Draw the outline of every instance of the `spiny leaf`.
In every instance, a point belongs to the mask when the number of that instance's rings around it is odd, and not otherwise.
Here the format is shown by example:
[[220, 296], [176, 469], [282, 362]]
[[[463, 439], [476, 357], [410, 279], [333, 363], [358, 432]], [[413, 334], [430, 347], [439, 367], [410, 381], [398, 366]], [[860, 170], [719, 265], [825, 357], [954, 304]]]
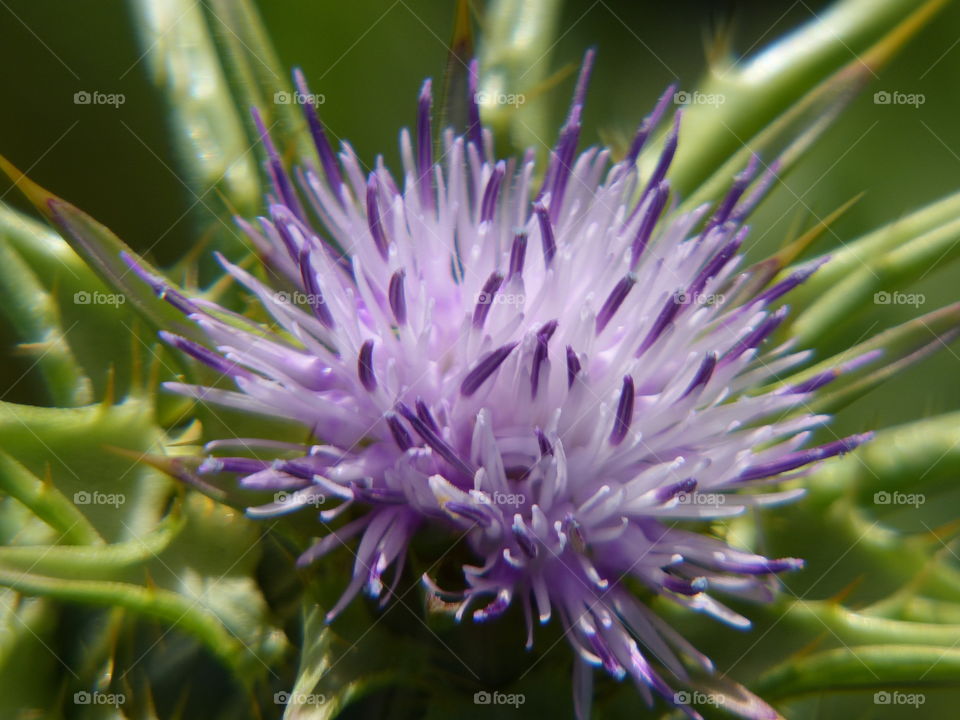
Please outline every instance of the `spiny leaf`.
[[[765, 127], [801, 101], [811, 88], [836, 81], [838, 69], [845, 75], [844, 83], [872, 78], [876, 70], [881, 67], [946, 4], [946, 0], [929, 0], [918, 7], [917, 0], [842, 0], [786, 38], [771, 45], [745, 62], [730, 61], [714, 68], [699, 90], [706, 95], [723, 96], [724, 102], [715, 106], [704, 104], [691, 106], [684, 116], [684, 135], [671, 171], [671, 182], [684, 197], [705, 182], [712, 173], [746, 145], [754, 152], [759, 150], [754, 138]], [[655, 161], [656, 147], [641, 159], [643, 167]]]
[[[123, 259], [124, 255], [135, 256], [132, 250], [110, 230], [77, 208], [34, 183], [0, 155], [0, 171], [7, 175], [42, 214], [62, 230], [71, 246], [91, 268], [95, 270], [108, 285], [128, 297], [147, 320], [155, 326], [168, 329], [175, 328], [178, 333], [194, 337], [197, 331], [179, 312], [154, 294], [152, 289], [135, 273]], [[139, 262], [145, 271], [158, 276], [162, 275], [142, 258]], [[101, 304], [105, 309], [109, 304]]]
[[780, 616], [787, 625], [809, 636], [826, 633], [828, 642], [837, 642], [847, 645], [919, 645], [950, 648], [960, 644], [960, 625], [953, 624], [910, 622], [877, 617], [854, 612], [834, 602], [796, 600], [789, 603]]
[[67, 341], [55, 299], [42, 287], [29, 267], [6, 243], [0, 245], [0, 286], [4, 291], [3, 311], [22, 341], [21, 351], [29, 352], [35, 359], [34, 363], [42, 375], [50, 398], [54, 404], [73, 406], [87, 403], [92, 400], [92, 385], [75, 358]]
[[[7, 718], [22, 718], [26, 709], [50, 708], [54, 691], [50, 679], [63, 677], [73, 670], [49, 649], [55, 642], [57, 627], [57, 611], [53, 602], [40, 598], [23, 598], [12, 590], [0, 589], [0, 625], [3, 629], [3, 640], [0, 644], [0, 676], [3, 690], [0, 694], [0, 716]], [[49, 713], [36, 717], [52, 717]]]
[[[814, 243], [841, 217], [855, 204], [862, 198], [863, 192], [843, 204], [825, 217], [819, 220], [808, 230], [786, 244], [783, 248], [764, 260], [754, 265], [749, 271], [750, 277], [745, 288], [737, 291], [747, 297], [759, 292], [770, 284], [784, 268], [798, 259]], [[791, 306], [793, 306], [793, 297], [791, 293]]]
[[760, 694], [773, 698], [782, 698], [805, 693], [888, 687], [921, 687], [954, 686], [960, 670], [960, 649], [909, 645], [870, 645], [840, 648], [815, 654], [779, 665], [760, 678], [756, 688]]
[[[885, 331], [838, 354], [766, 387], [763, 391], [794, 386], [831, 373], [835, 378], [830, 385], [804, 406], [804, 412], [834, 412], [871, 390], [886, 379], [935, 350], [941, 348], [955, 336], [960, 324], [960, 302], [932, 312]], [[844, 365], [856, 364], [857, 368], [845, 371]]]
[[795, 317], [786, 332], [802, 346], [808, 346], [834, 332], [842, 331], [843, 321], [854, 315], [857, 309], [871, 303], [883, 305], [890, 302], [891, 292], [902, 288], [935, 270], [943, 269], [960, 257], [960, 215], [951, 221], [924, 234], [901, 243], [895, 249], [866, 258], [861, 267], [854, 269], [843, 279], [827, 290], [807, 308]]
[[474, 56], [474, 43], [470, 20], [469, 0], [456, 0], [456, 5], [453, 34], [449, 45], [443, 85], [438, 102], [440, 113], [438, 126], [462, 129], [468, 126], [467, 100], [469, 89], [469, 64]]
[[112, 541], [142, 534], [155, 526], [170, 492], [170, 482], [157, 471], [105, 451], [106, 445], [116, 445], [143, 452], [162, 448], [166, 436], [153, 422], [151, 402], [148, 398], [128, 397], [122, 403], [111, 406], [98, 405], [79, 408], [43, 408], [0, 402], [0, 444], [34, 475], [46, 477], [64, 498], [72, 498], [74, 504], [105, 539]]
[[[289, 74], [279, 60], [254, 3], [249, 0], [211, 0], [203, 5], [208, 24], [214, 37], [220, 44], [224, 65], [243, 109], [257, 108], [281, 151], [289, 151], [301, 157], [309, 157], [313, 152], [313, 145], [298, 103], [291, 102], [292, 87], [289, 81]], [[257, 138], [251, 123], [249, 137]]]
[[906, 493], [922, 491], [927, 493], [954, 490], [960, 469], [960, 413], [949, 413], [877, 431], [873, 441], [862, 446], [853, 454], [825, 465], [813, 475], [810, 484], [816, 493], [830, 493], [837, 497], [853, 489], [860, 497], [873, 499], [875, 493], [896, 490]]
[[304, 610], [304, 647], [302, 651], [299, 671], [294, 688], [286, 695], [288, 699], [283, 716], [283, 720], [328, 720], [335, 717], [352, 701], [380, 685], [389, 682], [402, 672], [401, 667], [391, 671], [374, 671], [369, 667], [359, 673], [355, 660], [351, 658], [344, 661], [344, 656], [355, 649], [344, 645], [330, 626], [324, 622], [324, 613], [319, 607], [307, 605]]
[[184, 525], [184, 518], [178, 513], [168, 517], [157, 529], [133, 540], [105, 545], [38, 546], [34, 545], [0, 547], [0, 569], [33, 573], [66, 579], [90, 579], [98, 577], [106, 579], [133, 566], [141, 565], [163, 552]]
[[201, 4], [185, 0], [136, 0], [132, 5], [147, 64], [154, 82], [165, 94], [169, 110], [168, 115], [190, 192], [218, 240], [217, 249], [226, 249], [232, 257], [245, 246], [233, 224], [229, 208], [250, 215], [259, 204], [262, 194], [254, 155], [251, 151], [251, 142], [227, 84]]
[[517, 0], [494, 0], [487, 7], [483, 17], [483, 29], [479, 44], [479, 78], [478, 93], [481, 114], [485, 125], [515, 149], [535, 148], [540, 155], [548, 150], [543, 139], [553, 137], [552, 119], [546, 99], [536, 89], [547, 81], [550, 73], [550, 59], [556, 42], [563, 0], [544, 0], [534, 3]]
[[62, 542], [71, 545], [85, 546], [102, 543], [100, 536], [85, 515], [58, 490], [51, 482], [42, 480], [4, 452], [0, 451], [0, 490], [12, 497], [27, 507], [35, 515], [59, 533]]
[[209, 612], [190, 599], [172, 592], [125, 583], [83, 580], [65, 580], [61, 578], [50, 578], [17, 570], [0, 569], [0, 585], [28, 595], [54, 598], [61, 601], [119, 607], [176, 625], [200, 640], [240, 678], [246, 677], [253, 660], [245, 647]]
[[[830, 259], [816, 274], [791, 294], [791, 304], [795, 307], [806, 307], [850, 275], [869, 265], [874, 258], [881, 257], [919, 237], [925, 236], [949, 224], [960, 217], [960, 191], [928, 205], [854, 240], [847, 242], [818, 259]], [[797, 269], [792, 267], [783, 271], [781, 279]]]

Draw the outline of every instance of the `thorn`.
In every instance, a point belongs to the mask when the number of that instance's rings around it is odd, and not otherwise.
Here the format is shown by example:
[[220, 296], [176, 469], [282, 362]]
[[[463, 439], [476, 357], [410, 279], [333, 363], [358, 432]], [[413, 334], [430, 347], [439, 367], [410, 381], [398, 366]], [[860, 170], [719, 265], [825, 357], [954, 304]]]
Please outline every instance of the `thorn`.
[[844, 600], [858, 587], [863, 583], [864, 576], [860, 575], [833, 595], [825, 600], [826, 603], [834, 605], [842, 605]]
[[222, 502], [227, 500], [227, 493], [197, 476], [189, 465], [199, 465], [199, 458], [175, 457], [148, 453], [104, 444], [103, 449], [116, 455], [150, 466], [183, 483], [198, 490], [209, 498]]
[[931, 540], [931, 545], [940, 546], [939, 550], [950, 552], [948, 547], [943, 547], [954, 539], [957, 534], [960, 533], [960, 519], [956, 519], [947, 522], [934, 528], [927, 526], [927, 532], [921, 533]]
[[790, 657], [791, 659], [799, 659], [807, 656], [813, 653], [822, 643], [826, 636], [826, 632], [814, 638], [811, 642], [795, 651]]
[[115, 364], [111, 362], [107, 367], [106, 383], [103, 398], [101, 402], [101, 410], [105, 411], [114, 406], [116, 399], [116, 369]]

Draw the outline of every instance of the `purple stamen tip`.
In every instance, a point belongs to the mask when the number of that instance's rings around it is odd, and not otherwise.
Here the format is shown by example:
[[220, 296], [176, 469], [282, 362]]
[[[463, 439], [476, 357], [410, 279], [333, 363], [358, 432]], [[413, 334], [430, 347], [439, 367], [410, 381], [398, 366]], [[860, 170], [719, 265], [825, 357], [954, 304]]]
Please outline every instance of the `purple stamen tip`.
[[644, 191], [643, 195], [645, 196], [655, 188], [663, 181], [675, 155], [677, 149], [681, 115], [681, 111], [677, 110], [674, 116], [674, 122], [668, 135], [663, 149], [657, 165]]
[[404, 287], [405, 271], [402, 269], [395, 272], [391, 277], [389, 284], [388, 293], [390, 306], [397, 324], [402, 325], [406, 324], [407, 315], [407, 311]]
[[[340, 202], [344, 202], [340, 191], [343, 181], [335, 155], [330, 144], [314, 103], [306, 102], [303, 106], [303, 112], [306, 117], [313, 141], [325, 175], [328, 182], [334, 190], [334, 194]], [[298, 67], [293, 71], [294, 83], [301, 95], [307, 98], [312, 97], [304, 75]]]
[[466, 397], [473, 395], [479, 388], [499, 367], [507, 358], [518, 343], [514, 342], [503, 346], [486, 354], [466, 376], [461, 385], [461, 394]]
[[[187, 298], [178, 291], [172, 288], [162, 279], [149, 273], [140, 263], [139, 259], [125, 251], [121, 251], [120, 256], [123, 262], [142, 280], [149, 285], [156, 295], [184, 314], [189, 315], [198, 312], [198, 308]], [[57, 216], [56, 209], [54, 212]]]
[[663, 210], [669, 195], [670, 182], [664, 179], [656, 188], [648, 208], [639, 227], [631, 249], [631, 270], [635, 269], [646, 247]]
[[598, 336], [605, 328], [616, 313], [636, 283], [636, 278], [632, 273], [628, 273], [625, 277], [621, 279], [611, 292], [605, 302], [597, 316], [595, 326], [595, 332]]
[[673, 100], [679, 86], [675, 84], [671, 84], [659, 99], [653, 111], [643, 120], [638, 129], [624, 162], [630, 167], [635, 166], [637, 160], [651, 133], [660, 122], [668, 107]]
[[444, 504], [444, 508], [448, 511], [467, 519], [483, 527], [490, 527], [494, 520], [485, 512], [481, 509], [468, 504], [454, 501], [449, 501]]
[[417, 415], [433, 432], [438, 433], [440, 432], [439, 427], [429, 409], [422, 399], [418, 398], [415, 404]]
[[310, 250], [306, 245], [300, 252], [298, 263], [304, 287], [308, 294], [308, 301], [312, 311], [319, 321], [328, 329], [333, 329], [335, 325], [333, 317], [326, 303], [312, 266]]
[[541, 373], [541, 369], [548, 356], [548, 345], [549, 337], [542, 334], [538, 333], [536, 339], [536, 346], [533, 357], [531, 373], [531, 399], [536, 398], [539, 386]]
[[575, 380], [581, 369], [581, 363], [579, 357], [572, 347], [568, 345], [566, 349], [567, 372], [568, 378], [568, 388], [572, 387]]
[[549, 440], [541, 429], [537, 427], [536, 432], [541, 458], [553, 454], [553, 447]]
[[395, 442], [401, 451], [405, 452], [414, 445], [413, 440], [395, 413], [389, 412], [385, 417], [389, 429]]
[[670, 485], [665, 486], [659, 489], [656, 494], [656, 499], [662, 503], [666, 502], [682, 494], [688, 494], [694, 491], [697, 486], [697, 480], [691, 477]]
[[358, 373], [362, 386], [369, 392], [373, 392], [377, 386], [377, 382], [373, 367], [373, 354], [374, 344], [373, 340], [367, 340], [363, 344], [360, 350], [358, 360]]
[[223, 375], [233, 375], [242, 374], [234, 363], [227, 360], [218, 354], [205, 347], [180, 336], [161, 330], [158, 334], [163, 341], [185, 353]]
[[398, 403], [396, 407], [397, 412], [404, 417], [433, 451], [451, 466], [459, 471], [466, 477], [473, 477], [474, 471], [440, 435], [432, 430], [425, 422], [418, 417], [416, 413], [403, 403]]
[[516, 276], [522, 276], [527, 246], [527, 236], [526, 232], [520, 231], [515, 234], [510, 257], [508, 280]]
[[716, 367], [718, 359], [718, 355], [714, 352], [710, 352], [705, 357], [690, 384], [681, 396], [681, 399], [690, 396], [696, 389], [706, 386], [710, 379]]
[[388, 255], [388, 242], [382, 224], [378, 200], [379, 183], [376, 174], [372, 172], [369, 176], [367, 186], [366, 198], [367, 202], [367, 212], [368, 226], [371, 236], [378, 251], [383, 259], [387, 259]]
[[632, 376], [628, 375], [624, 377], [619, 400], [614, 421], [614, 425], [610, 437], [610, 444], [615, 446], [620, 444], [625, 438], [632, 422], [635, 394], [634, 382]]
[[487, 184], [482, 198], [480, 219], [481, 223], [486, 222], [492, 222], [497, 208], [497, 197], [505, 174], [506, 166], [503, 161], [499, 161], [492, 172]]
[[552, 224], [548, 210], [542, 203], [538, 202], [534, 204], [534, 211], [537, 216], [539, 226], [541, 233], [541, 238], [545, 267], [550, 267], [556, 254], [557, 248]]
[[478, 329], [482, 329], [486, 319], [494, 300], [495, 295], [503, 282], [503, 276], [497, 272], [493, 272], [484, 284], [478, 297], [473, 316], [472, 323], [474, 328]]

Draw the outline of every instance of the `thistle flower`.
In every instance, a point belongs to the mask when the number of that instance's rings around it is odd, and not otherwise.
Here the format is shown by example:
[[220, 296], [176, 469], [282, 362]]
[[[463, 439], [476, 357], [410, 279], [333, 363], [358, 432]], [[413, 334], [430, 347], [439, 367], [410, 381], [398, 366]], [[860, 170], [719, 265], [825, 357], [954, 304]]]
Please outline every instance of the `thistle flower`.
[[[165, 332], [162, 339], [231, 380], [236, 389], [169, 383], [168, 388], [200, 400], [303, 425], [316, 445], [250, 439], [213, 441], [200, 472], [236, 474], [243, 488], [279, 493], [273, 503], [249, 508], [252, 517], [271, 517], [326, 501], [317, 526], [318, 540], [298, 560], [306, 565], [358, 538], [352, 580], [326, 618], [333, 620], [362, 589], [385, 604], [398, 586], [410, 540], [424, 528], [444, 529], [453, 542], [465, 536], [476, 563], [462, 567], [462, 588], [442, 588], [429, 575], [422, 578], [427, 592], [462, 619], [491, 622], [516, 602], [524, 611], [531, 648], [535, 626], [557, 616], [576, 655], [574, 691], [578, 715], [589, 714], [593, 665], [620, 679], [630, 677], [649, 704], [655, 693], [697, 718], [675, 695], [673, 685], [691, 682], [681, 656], [707, 674], [713, 666], [630, 590], [638, 585], [669, 601], [743, 629], [750, 621], [722, 604], [721, 595], [764, 601], [773, 598], [777, 574], [803, 565], [797, 558], [769, 559], [677, 525], [682, 521], [718, 519], [799, 495], [769, 487], [803, 474], [817, 461], [849, 451], [867, 438], [862, 434], [803, 450], [813, 429], [828, 418], [804, 410], [811, 394], [863, 358], [790, 387], [770, 389], [780, 374], [809, 358], [803, 350], [766, 344], [788, 312], [779, 300], [817, 270], [812, 265], [769, 287], [742, 262], [747, 217], [775, 178], [775, 167], [761, 174], [757, 158], [735, 179], [723, 201], [681, 216], [671, 212], [668, 171], [680, 137], [680, 112], [676, 112], [653, 173], [641, 177], [636, 158], [667, 112], [673, 87], [641, 124], [624, 159], [611, 164], [609, 149], [577, 150], [592, 55], [588, 52], [565, 123], [539, 184], [532, 150], [522, 158], [495, 160], [491, 133], [481, 126], [476, 96], [477, 66], [471, 65], [470, 126], [462, 136], [446, 129], [435, 155], [429, 79], [420, 93], [415, 136], [402, 132], [403, 179], [396, 181], [381, 160], [367, 173], [348, 143], [336, 154], [313, 108], [304, 106], [318, 159], [303, 158], [291, 179], [257, 115], [272, 184], [268, 216], [238, 223], [282, 281], [275, 288], [221, 257], [225, 270], [254, 294], [276, 324], [270, 329], [204, 300], [186, 297], [126, 258], [143, 279], [200, 327], [210, 347]], [[252, 447], [284, 455], [279, 460], [222, 453]], [[296, 73], [298, 91], [309, 94], [302, 74]]]

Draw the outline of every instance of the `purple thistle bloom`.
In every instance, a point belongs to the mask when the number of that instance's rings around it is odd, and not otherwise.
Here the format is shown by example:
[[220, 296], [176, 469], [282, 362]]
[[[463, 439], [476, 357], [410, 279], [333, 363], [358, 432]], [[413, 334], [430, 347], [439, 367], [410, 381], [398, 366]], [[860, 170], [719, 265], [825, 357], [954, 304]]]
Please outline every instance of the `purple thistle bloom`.
[[[335, 156], [312, 107], [305, 106], [318, 158], [303, 158], [294, 183], [265, 136], [272, 187], [268, 217], [240, 225], [267, 261], [308, 302], [298, 303], [222, 258], [225, 269], [256, 296], [281, 330], [269, 331], [200, 299], [185, 299], [151, 276], [144, 278], [199, 325], [211, 348], [165, 333], [162, 339], [234, 381], [235, 390], [169, 383], [170, 389], [209, 402], [303, 424], [318, 445], [280, 444], [292, 457], [274, 462], [222, 457], [207, 459], [200, 471], [237, 473], [244, 488], [282, 492], [283, 500], [249, 510], [255, 518], [325, 503], [322, 536], [299, 559], [305, 565], [358, 537], [353, 579], [327, 617], [332, 621], [362, 589], [386, 603], [400, 580], [410, 539], [425, 526], [447, 529], [452, 541], [465, 535], [477, 564], [463, 567], [463, 588], [451, 592], [424, 576], [426, 590], [455, 605], [457, 619], [490, 622], [517, 602], [526, 615], [530, 648], [535, 624], [557, 616], [576, 654], [575, 704], [581, 717], [590, 712], [590, 666], [601, 666], [616, 679], [630, 676], [649, 703], [654, 693], [676, 705], [672, 684], [690, 682], [681, 655], [707, 673], [713, 666], [629, 590], [634, 582], [673, 602], [742, 629], [750, 624], [714, 595], [771, 600], [776, 573], [801, 567], [800, 559], [769, 559], [677, 526], [677, 521], [722, 518], [799, 494], [756, 490], [806, 472], [816, 461], [854, 449], [866, 435], [800, 450], [824, 416], [802, 413], [804, 404], [835, 372], [786, 390], [756, 391], [809, 355], [764, 345], [786, 314], [771, 305], [810, 274], [805, 272], [751, 297], [738, 290], [752, 285], [737, 253], [747, 231], [742, 222], [772, 178], [762, 176], [748, 194], [756, 163], [734, 179], [726, 199], [683, 216], [670, 213], [668, 171], [678, 144], [679, 112], [651, 177], [641, 178], [635, 162], [645, 140], [664, 118], [666, 100], [641, 125], [625, 161], [611, 164], [608, 149], [576, 151], [592, 53], [581, 72], [572, 106], [538, 189], [532, 157], [496, 162], [491, 133], [475, 124], [461, 137], [448, 129], [434, 154], [429, 80], [419, 96], [416, 141], [402, 133], [403, 182], [398, 184], [382, 164], [367, 174], [346, 142]], [[327, 524], [349, 510], [349, 521], [333, 529]]]

